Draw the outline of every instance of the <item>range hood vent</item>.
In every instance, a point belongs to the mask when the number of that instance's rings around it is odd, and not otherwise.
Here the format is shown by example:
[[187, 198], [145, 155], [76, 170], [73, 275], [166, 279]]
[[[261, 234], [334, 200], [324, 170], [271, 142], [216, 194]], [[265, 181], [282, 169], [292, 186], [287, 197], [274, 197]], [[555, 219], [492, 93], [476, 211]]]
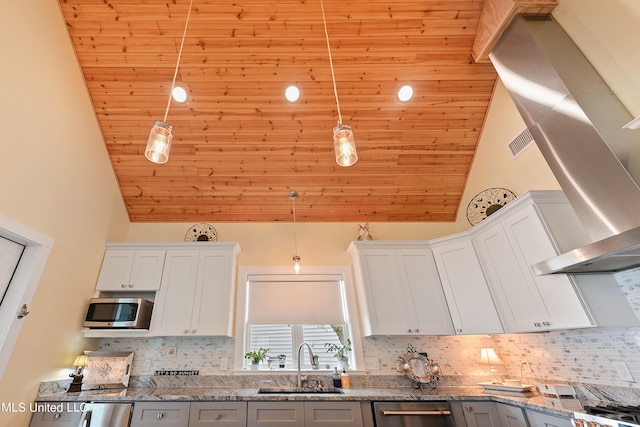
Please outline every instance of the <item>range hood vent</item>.
[[640, 189], [637, 183], [640, 178], [640, 143], [637, 132], [621, 128], [633, 119], [572, 40], [552, 17], [534, 17], [518, 16], [512, 22], [490, 54], [491, 60], [545, 159], [579, 218], [594, 243], [535, 265], [533, 269], [538, 274], [561, 273], [590, 273], [613, 272], [640, 266]]

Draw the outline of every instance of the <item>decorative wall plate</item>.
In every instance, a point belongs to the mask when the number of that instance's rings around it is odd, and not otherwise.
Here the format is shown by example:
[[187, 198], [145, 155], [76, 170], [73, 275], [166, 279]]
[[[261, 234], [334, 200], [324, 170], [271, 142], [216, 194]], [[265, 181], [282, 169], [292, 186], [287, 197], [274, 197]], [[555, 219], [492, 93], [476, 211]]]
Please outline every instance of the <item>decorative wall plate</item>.
[[204, 223], [200, 223], [192, 226], [188, 229], [185, 235], [185, 242], [210, 241], [217, 241], [218, 237], [216, 229], [210, 224]]
[[491, 188], [482, 191], [472, 198], [467, 207], [467, 218], [471, 225], [475, 225], [494, 213], [508, 203], [515, 199], [516, 195], [510, 190], [502, 188]]

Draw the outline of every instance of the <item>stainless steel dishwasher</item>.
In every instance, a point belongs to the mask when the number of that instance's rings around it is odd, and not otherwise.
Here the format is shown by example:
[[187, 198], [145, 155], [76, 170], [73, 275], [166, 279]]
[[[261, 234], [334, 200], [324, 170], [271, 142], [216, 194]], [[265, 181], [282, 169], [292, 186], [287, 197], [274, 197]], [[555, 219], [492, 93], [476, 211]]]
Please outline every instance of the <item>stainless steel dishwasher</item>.
[[373, 408], [376, 427], [455, 427], [454, 419], [449, 402], [437, 401], [429, 402], [373, 402]]

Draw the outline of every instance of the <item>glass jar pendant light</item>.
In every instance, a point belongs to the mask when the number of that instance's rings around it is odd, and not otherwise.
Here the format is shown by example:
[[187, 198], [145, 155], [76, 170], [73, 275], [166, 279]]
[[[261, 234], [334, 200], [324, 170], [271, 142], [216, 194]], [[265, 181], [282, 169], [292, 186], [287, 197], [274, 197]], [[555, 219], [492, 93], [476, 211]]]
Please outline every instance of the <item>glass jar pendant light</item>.
[[337, 91], [335, 76], [329, 39], [327, 28], [323, 1], [320, 0], [321, 5], [324, 29], [328, 52], [332, 78], [333, 88], [336, 101], [338, 116], [338, 125], [334, 128], [333, 133], [334, 151], [337, 164], [345, 167], [350, 166], [356, 163], [358, 159], [356, 150], [354, 137], [352, 129], [349, 125], [342, 123], [342, 119]]
[[168, 161], [173, 135], [172, 127], [166, 122], [175, 85], [181, 57], [192, 8], [193, 0], [190, 0], [189, 9], [187, 16], [180, 46], [174, 74], [171, 89], [169, 92], [169, 97], [163, 121], [155, 121], [150, 132], [145, 151], [145, 157], [153, 163], [163, 164]]

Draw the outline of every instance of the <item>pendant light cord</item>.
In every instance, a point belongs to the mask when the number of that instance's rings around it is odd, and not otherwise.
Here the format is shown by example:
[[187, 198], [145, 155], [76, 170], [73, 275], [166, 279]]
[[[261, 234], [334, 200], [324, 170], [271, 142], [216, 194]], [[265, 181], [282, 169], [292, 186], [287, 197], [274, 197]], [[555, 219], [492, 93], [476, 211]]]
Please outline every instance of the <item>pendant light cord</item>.
[[163, 121], [166, 122], [171, 102], [172, 94], [174, 87], [175, 89], [175, 84], [177, 77], [180, 61], [186, 36], [188, 26], [190, 18], [192, 8], [193, 0], [190, 0], [189, 9], [187, 16], [178, 55], [172, 83], [170, 91], [167, 105]]
[[294, 227], [294, 255], [297, 256], [297, 242], [296, 223], [296, 214], [295, 203], [295, 199], [293, 199], [293, 207]]
[[331, 51], [329, 40], [325, 15], [324, 5], [323, 4], [323, 0], [320, 0], [325, 36], [327, 45], [331, 71], [333, 86], [337, 107], [338, 112], [339, 124], [343, 123], [342, 122], [340, 107], [339, 103], [335, 77]]

